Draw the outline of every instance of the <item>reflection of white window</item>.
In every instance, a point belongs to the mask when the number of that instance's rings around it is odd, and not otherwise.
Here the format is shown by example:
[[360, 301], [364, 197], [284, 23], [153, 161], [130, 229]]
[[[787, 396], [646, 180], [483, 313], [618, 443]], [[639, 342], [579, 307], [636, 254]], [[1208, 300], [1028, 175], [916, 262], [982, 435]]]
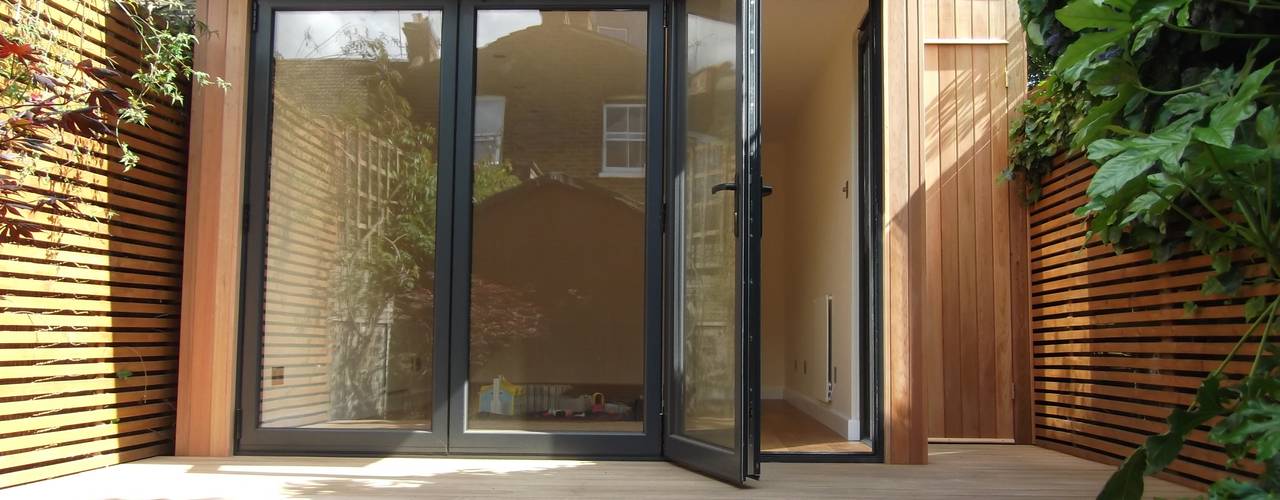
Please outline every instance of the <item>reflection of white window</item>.
[[502, 144], [505, 114], [505, 96], [477, 96], [475, 105], [474, 142], [474, 163], [499, 163], [502, 158]]
[[603, 162], [601, 177], [643, 177], [646, 160], [645, 112], [646, 108], [644, 104], [605, 104], [604, 109]]

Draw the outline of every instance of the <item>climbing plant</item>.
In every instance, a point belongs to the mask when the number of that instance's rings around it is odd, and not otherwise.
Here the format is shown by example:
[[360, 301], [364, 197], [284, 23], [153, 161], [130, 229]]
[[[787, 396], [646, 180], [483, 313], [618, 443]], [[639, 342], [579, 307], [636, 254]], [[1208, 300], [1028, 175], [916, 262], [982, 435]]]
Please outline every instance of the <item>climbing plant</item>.
[[1032, 88], [1027, 100], [1023, 102], [1017, 119], [1012, 123], [1010, 133], [1010, 160], [1008, 169], [1002, 174], [1002, 180], [1009, 180], [1016, 176], [1026, 177], [1026, 200], [1033, 203], [1040, 198], [1040, 181], [1053, 167], [1053, 156], [1071, 149], [1071, 139], [1074, 126], [1098, 100], [1080, 80], [1067, 80], [1053, 75], [1053, 63], [1080, 35], [1068, 29], [1055, 17], [1056, 11], [1066, 5], [1068, 0], [1019, 0], [1020, 16], [1028, 42], [1028, 81]]
[[[120, 131], [123, 124], [146, 125], [151, 101], [161, 99], [181, 105], [189, 84], [227, 86], [224, 81], [193, 69], [191, 55], [203, 27], [194, 19], [194, 11], [186, 0], [90, 0], [64, 3], [41, 0], [0, 0], [0, 168], [0, 243], [20, 243], [33, 239], [43, 228], [26, 220], [24, 214], [39, 210], [77, 214], [80, 200], [62, 179], [76, 165], [91, 164], [104, 152], [102, 144], [116, 145], [119, 152], [112, 159], [131, 169], [139, 160]], [[140, 66], [132, 75], [121, 74], [110, 59], [84, 57], [75, 27], [84, 16], [73, 9], [113, 9], [131, 22], [139, 37]]]
[[[1023, 109], [1027, 116], [1011, 133], [1016, 143], [1010, 176], [1025, 175], [1034, 183], [1047, 167], [1045, 160], [1065, 150], [1084, 151], [1099, 167], [1087, 189], [1088, 203], [1076, 212], [1087, 219], [1089, 235], [1121, 252], [1146, 248], [1160, 262], [1187, 248], [1211, 257], [1212, 271], [1201, 288], [1205, 294], [1231, 297], [1245, 286], [1280, 284], [1280, 81], [1276, 66], [1280, 53], [1280, 0], [1021, 0], [1024, 21], [1034, 52], [1046, 53], [1053, 62], [1034, 98]], [[1161, 471], [1176, 459], [1189, 432], [1208, 427], [1210, 439], [1224, 447], [1231, 462], [1255, 459], [1264, 470], [1254, 482], [1223, 478], [1210, 488], [1211, 498], [1272, 498], [1280, 495], [1280, 350], [1272, 339], [1280, 329], [1280, 296], [1256, 296], [1243, 300], [1246, 328], [1225, 358], [1204, 379], [1190, 406], [1173, 410], [1167, 419], [1168, 431], [1151, 437], [1125, 460], [1101, 491], [1099, 498], [1141, 498], [1144, 476]], [[1230, 361], [1247, 361], [1248, 371], [1230, 375], [1226, 369]], [[1253, 354], [1243, 355], [1245, 345], [1257, 345]], [[1194, 303], [1187, 303], [1186, 314], [1196, 314]]]
[[1010, 134], [1010, 165], [1003, 175], [1003, 180], [1011, 180], [1016, 174], [1026, 178], [1026, 202], [1033, 202], [1041, 198], [1040, 180], [1053, 169], [1054, 164], [1052, 151], [1063, 152], [1070, 149], [1072, 128], [1094, 103], [1094, 99], [1080, 82], [1064, 82], [1061, 78], [1046, 76], [1022, 104], [1020, 117], [1012, 124]]

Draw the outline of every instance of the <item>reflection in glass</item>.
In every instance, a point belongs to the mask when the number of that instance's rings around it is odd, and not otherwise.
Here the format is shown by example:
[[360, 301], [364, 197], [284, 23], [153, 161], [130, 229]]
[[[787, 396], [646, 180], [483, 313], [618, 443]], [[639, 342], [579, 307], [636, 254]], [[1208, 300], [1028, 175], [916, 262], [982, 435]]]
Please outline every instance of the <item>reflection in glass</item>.
[[396, 428], [430, 429], [432, 411], [435, 267], [436, 171], [441, 11], [343, 11], [339, 12], [283, 12], [275, 15], [270, 145], [260, 421], [263, 427]]
[[734, 232], [734, 192], [711, 193], [714, 185], [735, 180], [737, 162], [736, 147], [737, 128], [736, 0], [690, 0], [687, 5], [688, 16], [687, 74], [683, 76], [686, 87], [684, 157], [676, 178], [683, 208], [677, 230], [677, 267], [682, 274], [675, 303], [684, 305], [676, 318], [682, 360], [682, 412], [677, 413], [676, 433], [731, 449], [735, 446], [736, 384], [735, 360], [736, 310], [736, 244]]
[[477, 19], [472, 252], [468, 430], [642, 432], [644, 365], [644, 214], [646, 127], [646, 13], [633, 11], [479, 11]]

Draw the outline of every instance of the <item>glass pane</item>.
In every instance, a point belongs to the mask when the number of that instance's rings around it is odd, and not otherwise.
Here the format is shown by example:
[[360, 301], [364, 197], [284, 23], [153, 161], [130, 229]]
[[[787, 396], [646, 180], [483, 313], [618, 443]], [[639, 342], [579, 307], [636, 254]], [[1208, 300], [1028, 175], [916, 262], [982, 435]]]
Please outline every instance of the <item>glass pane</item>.
[[260, 421], [263, 427], [364, 428], [430, 428], [433, 401], [434, 277], [438, 109], [441, 11], [282, 12], [275, 15], [271, 137]]
[[640, 106], [630, 106], [628, 109], [628, 114], [629, 124], [627, 130], [634, 133], [645, 133], [645, 108]]
[[611, 140], [606, 142], [606, 166], [614, 168], [623, 168], [628, 166], [628, 142], [624, 141]]
[[[477, 15], [476, 95], [504, 97], [506, 104], [502, 162], [475, 162], [474, 171], [468, 430], [624, 432], [642, 432], [644, 373], [644, 178], [601, 177], [605, 103], [620, 98], [646, 95], [646, 44], [628, 44], [600, 31], [602, 27], [639, 27], [642, 34], [648, 15], [640, 11], [592, 11], [482, 10]], [[625, 162], [625, 144], [619, 153]]]
[[626, 143], [629, 145], [629, 152], [628, 156], [629, 160], [629, 166], [639, 168], [645, 166], [645, 154], [646, 152], [645, 143], [641, 141], [630, 141]]
[[497, 162], [501, 160], [501, 140], [505, 123], [505, 99], [501, 96], [478, 96], [475, 105], [475, 130], [474, 135], [477, 151], [476, 160], [484, 162]]
[[681, 222], [678, 226], [680, 286], [676, 304], [682, 304], [677, 327], [682, 358], [682, 412], [677, 414], [676, 433], [727, 448], [735, 447], [737, 381], [736, 362], [736, 240], [733, 233], [735, 193], [728, 191], [712, 194], [714, 184], [734, 181], [737, 169], [736, 16], [736, 2], [731, 0], [689, 0], [687, 7], [689, 13], [687, 57], [684, 161], [678, 177], [682, 199]]
[[627, 108], [619, 106], [606, 106], [606, 127], [607, 132], [624, 132], [628, 131], [628, 123]]

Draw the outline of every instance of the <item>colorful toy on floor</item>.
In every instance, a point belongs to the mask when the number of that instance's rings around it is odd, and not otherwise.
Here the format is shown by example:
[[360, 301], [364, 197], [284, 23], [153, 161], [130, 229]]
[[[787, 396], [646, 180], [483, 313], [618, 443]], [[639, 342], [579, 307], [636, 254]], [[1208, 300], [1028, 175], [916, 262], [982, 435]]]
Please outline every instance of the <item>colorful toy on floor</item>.
[[485, 385], [480, 388], [480, 412], [498, 415], [513, 416], [522, 412], [525, 391], [523, 387], [509, 382], [500, 375], [493, 380], [492, 385]]

